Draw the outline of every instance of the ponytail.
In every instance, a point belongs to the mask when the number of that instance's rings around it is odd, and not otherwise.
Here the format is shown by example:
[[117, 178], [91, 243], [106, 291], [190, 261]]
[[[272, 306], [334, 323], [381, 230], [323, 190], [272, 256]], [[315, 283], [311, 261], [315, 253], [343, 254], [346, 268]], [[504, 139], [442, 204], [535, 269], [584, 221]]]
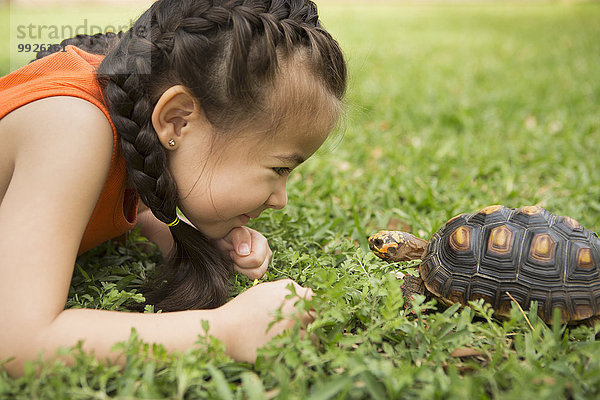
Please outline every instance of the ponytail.
[[215, 308], [226, 302], [229, 296], [230, 286], [230, 281], [233, 271], [231, 260], [198, 230], [182, 221], [170, 228], [175, 242], [175, 246], [168, 263], [160, 269], [159, 273], [154, 279], [149, 291], [145, 292], [147, 304], [155, 304], [156, 308], [167, 311], [174, 310]]

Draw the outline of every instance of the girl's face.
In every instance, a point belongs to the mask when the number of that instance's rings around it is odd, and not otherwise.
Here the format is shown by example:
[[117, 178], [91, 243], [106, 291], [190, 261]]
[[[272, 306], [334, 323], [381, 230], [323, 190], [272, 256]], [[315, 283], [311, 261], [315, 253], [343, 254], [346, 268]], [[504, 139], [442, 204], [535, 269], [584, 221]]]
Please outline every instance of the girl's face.
[[286, 183], [290, 172], [301, 163], [312, 155], [325, 141], [333, 123], [330, 116], [330, 120], [317, 122], [321, 118], [316, 118], [312, 122], [287, 120], [276, 133], [252, 132], [245, 132], [233, 139], [219, 139], [218, 135], [206, 134], [207, 123], [191, 118], [183, 129], [187, 129], [192, 133], [183, 136], [175, 151], [169, 153], [169, 167], [177, 184], [180, 200], [180, 207], [187, 218], [201, 231], [210, 238], [215, 239], [223, 237], [234, 228], [243, 226], [252, 218], [257, 218], [266, 208], [281, 209], [287, 204]]

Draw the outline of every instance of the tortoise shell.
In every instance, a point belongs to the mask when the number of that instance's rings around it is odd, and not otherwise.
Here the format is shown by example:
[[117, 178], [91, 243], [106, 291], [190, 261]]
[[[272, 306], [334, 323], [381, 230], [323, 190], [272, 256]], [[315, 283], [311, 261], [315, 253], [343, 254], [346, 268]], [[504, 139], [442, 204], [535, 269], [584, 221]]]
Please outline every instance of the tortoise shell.
[[474, 214], [462, 214], [451, 219], [431, 238], [420, 268], [420, 274], [428, 290], [448, 303], [467, 303], [472, 300], [483, 299], [493, 307], [497, 315], [507, 316], [512, 308], [511, 295], [524, 309], [528, 309], [531, 301], [538, 301], [538, 314], [545, 322], [552, 323], [553, 307], [561, 310], [563, 323], [580, 321], [600, 314], [600, 240], [595, 233], [585, 228], [573, 218], [554, 215], [541, 207], [531, 206], [513, 209], [502, 206], [490, 206]]

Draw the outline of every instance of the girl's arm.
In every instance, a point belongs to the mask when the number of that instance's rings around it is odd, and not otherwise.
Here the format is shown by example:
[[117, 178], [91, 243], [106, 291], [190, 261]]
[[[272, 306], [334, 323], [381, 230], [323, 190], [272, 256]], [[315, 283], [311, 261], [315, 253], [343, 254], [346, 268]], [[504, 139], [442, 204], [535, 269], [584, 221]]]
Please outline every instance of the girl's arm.
[[[112, 151], [112, 133], [106, 117], [93, 105], [83, 100], [69, 97], [53, 97], [31, 103], [16, 110], [0, 120], [0, 139], [5, 147], [11, 149], [12, 161], [10, 182], [0, 204], [0, 319], [0, 360], [16, 357], [3, 367], [13, 375], [21, 374], [26, 360], [35, 359], [41, 351], [46, 359], [55, 357], [56, 348], [75, 345], [78, 340], [84, 339], [84, 348], [92, 351], [101, 359], [108, 358], [119, 361], [110, 349], [113, 344], [128, 338], [133, 326], [144, 341], [162, 343], [170, 350], [183, 350], [191, 347], [202, 332], [201, 320], [209, 320], [211, 334], [224, 341], [228, 354], [239, 360], [253, 361], [258, 348], [275, 335], [292, 326], [293, 321], [289, 319], [277, 323], [267, 332], [272, 312], [283, 306], [284, 315], [292, 312], [294, 300], [286, 300], [288, 281], [257, 285], [218, 309], [159, 314], [135, 314], [83, 309], [64, 310], [79, 243], [105, 180]], [[300, 295], [310, 296], [310, 291], [296, 287]], [[302, 315], [304, 323], [311, 319], [308, 315]], [[11, 171], [0, 171], [3, 176]]]

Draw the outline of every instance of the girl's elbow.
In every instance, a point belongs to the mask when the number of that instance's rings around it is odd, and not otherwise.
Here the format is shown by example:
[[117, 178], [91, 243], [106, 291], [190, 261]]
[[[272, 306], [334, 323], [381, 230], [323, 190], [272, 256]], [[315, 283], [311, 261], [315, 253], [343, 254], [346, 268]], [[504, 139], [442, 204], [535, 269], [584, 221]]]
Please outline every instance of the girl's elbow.
[[0, 365], [11, 377], [16, 378], [24, 375], [26, 362], [31, 360], [31, 361], [35, 359], [35, 353], [32, 348], [32, 346], [27, 346], [24, 342], [28, 339], [8, 339], [2, 338], [0, 345]]
[[28, 361], [34, 361], [38, 359], [42, 356], [46, 358], [49, 354], [41, 354], [47, 346], [43, 344], [43, 339], [48, 331], [51, 323], [44, 323], [29, 325], [22, 323], [11, 324], [12, 329], [4, 329], [0, 336], [0, 368], [4, 369], [11, 377], [18, 377], [23, 375], [25, 371], [25, 367]]

